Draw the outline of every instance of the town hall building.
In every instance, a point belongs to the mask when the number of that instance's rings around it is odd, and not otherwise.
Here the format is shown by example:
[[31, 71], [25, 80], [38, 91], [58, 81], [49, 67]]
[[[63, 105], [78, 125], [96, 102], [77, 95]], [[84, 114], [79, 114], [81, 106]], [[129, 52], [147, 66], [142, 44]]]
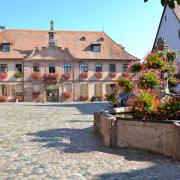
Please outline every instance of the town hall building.
[[53, 102], [70, 101], [89, 100], [93, 96], [100, 96], [103, 98], [114, 90], [116, 81], [127, 69], [128, 63], [129, 63], [138, 59], [124, 50], [126, 49], [121, 45], [116, 43], [107, 35], [103, 32], [73, 31], [55, 31], [53, 22], [52, 20], [50, 30], [18, 30], [8, 29], [0, 32], [0, 96], [6, 96], [9, 101], [14, 101], [17, 99], [20, 101], [30, 102], [34, 101], [38, 102], [45, 101]]

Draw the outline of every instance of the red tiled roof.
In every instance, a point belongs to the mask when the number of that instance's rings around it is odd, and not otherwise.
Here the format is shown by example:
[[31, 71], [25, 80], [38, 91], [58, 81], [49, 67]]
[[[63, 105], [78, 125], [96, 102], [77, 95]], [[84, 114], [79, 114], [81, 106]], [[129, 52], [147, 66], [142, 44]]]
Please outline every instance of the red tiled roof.
[[[124, 60], [136, 60], [137, 58], [125, 51], [123, 46], [117, 44], [103, 32], [98, 32], [78, 31], [56, 31], [55, 39], [57, 40], [57, 46], [63, 49], [68, 48], [70, 52], [75, 58], [84, 59], [103, 59]], [[37, 47], [40, 49], [48, 46], [48, 30], [14, 30], [8, 29], [0, 33], [0, 42], [7, 41], [11, 43], [11, 52], [0, 52], [0, 58], [23, 58], [30, 54]], [[101, 45], [101, 52], [92, 52], [89, 48], [92, 42], [95, 42], [102, 37], [104, 41], [98, 41]], [[80, 38], [84, 36], [86, 39], [85, 41], [81, 41]]]

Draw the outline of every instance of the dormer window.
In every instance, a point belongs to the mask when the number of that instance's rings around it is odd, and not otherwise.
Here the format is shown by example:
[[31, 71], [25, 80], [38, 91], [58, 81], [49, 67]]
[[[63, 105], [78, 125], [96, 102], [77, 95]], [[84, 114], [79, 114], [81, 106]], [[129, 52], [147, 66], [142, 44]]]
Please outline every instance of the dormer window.
[[85, 41], [86, 39], [84, 36], [80, 38], [80, 41]]
[[103, 42], [105, 40], [103, 39], [105, 38], [101, 37], [97, 40]]
[[100, 44], [92, 44], [91, 47], [92, 51], [95, 52], [100, 52]]
[[1, 44], [1, 48], [2, 52], [9, 52], [10, 50], [10, 44], [8, 43], [3, 43], [5, 44]]

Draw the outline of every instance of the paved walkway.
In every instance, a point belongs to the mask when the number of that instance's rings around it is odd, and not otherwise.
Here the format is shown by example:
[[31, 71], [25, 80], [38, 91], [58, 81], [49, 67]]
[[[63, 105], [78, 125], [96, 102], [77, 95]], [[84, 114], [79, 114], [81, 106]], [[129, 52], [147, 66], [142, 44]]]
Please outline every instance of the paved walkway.
[[92, 134], [93, 116], [93, 112], [97, 110], [102, 109], [108, 105], [104, 103], [84, 104], [80, 103], [64, 104], [37, 104], [25, 103], [23, 104], [0, 104], [0, 180], [6, 179], [11, 180], [31, 179], [35, 180], [48, 179], [59, 179], [57, 180], [65, 179], [69, 180], [98, 179], [118, 180], [119, 179], [149, 179], [166, 179], [171, 180], [176, 179], [180, 179], [180, 163], [174, 162], [161, 156], [141, 151], [122, 149], [109, 149], [102, 146], [102, 141]]

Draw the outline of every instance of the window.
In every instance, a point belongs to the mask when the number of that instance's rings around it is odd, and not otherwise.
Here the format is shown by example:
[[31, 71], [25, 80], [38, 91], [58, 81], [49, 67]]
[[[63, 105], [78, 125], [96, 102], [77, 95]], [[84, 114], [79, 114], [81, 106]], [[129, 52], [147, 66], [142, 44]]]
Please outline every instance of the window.
[[16, 70], [17, 72], [21, 72], [22, 74], [22, 64], [16, 64]]
[[95, 66], [96, 70], [95, 68], [96, 72], [102, 72], [102, 64], [96, 64]]
[[88, 97], [89, 95], [88, 84], [81, 84], [81, 96], [84, 97]]
[[56, 65], [54, 64], [49, 64], [49, 73], [55, 73], [56, 71]]
[[9, 96], [15, 96], [15, 84], [8, 84], [10, 85], [1, 84], [0, 87], [0, 95]]
[[81, 41], [85, 41], [86, 39], [84, 36], [80, 38]]
[[0, 72], [8, 72], [8, 68], [7, 64], [0, 64]]
[[123, 64], [123, 72], [127, 72], [128, 68], [128, 64]]
[[10, 44], [6, 43], [8, 44], [2, 44], [2, 51], [5, 52], [9, 52], [10, 50]]
[[81, 74], [83, 72], [88, 72], [88, 64], [80, 64], [80, 70]]
[[102, 42], [103, 40], [104, 42], [104, 38], [102, 37], [97, 40]]
[[103, 94], [102, 93], [102, 84], [95, 84], [95, 96], [100, 96], [101, 98]]
[[38, 64], [33, 64], [33, 72], [40, 72], [40, 65]]
[[72, 68], [71, 69], [71, 64], [64, 64], [64, 73], [69, 72], [71, 72]]
[[92, 47], [92, 51], [95, 52], [100, 52], [100, 45], [98, 44], [94, 44], [90, 47]]
[[116, 64], [110, 64], [109, 67], [109, 72], [116, 72], [115, 65]]

